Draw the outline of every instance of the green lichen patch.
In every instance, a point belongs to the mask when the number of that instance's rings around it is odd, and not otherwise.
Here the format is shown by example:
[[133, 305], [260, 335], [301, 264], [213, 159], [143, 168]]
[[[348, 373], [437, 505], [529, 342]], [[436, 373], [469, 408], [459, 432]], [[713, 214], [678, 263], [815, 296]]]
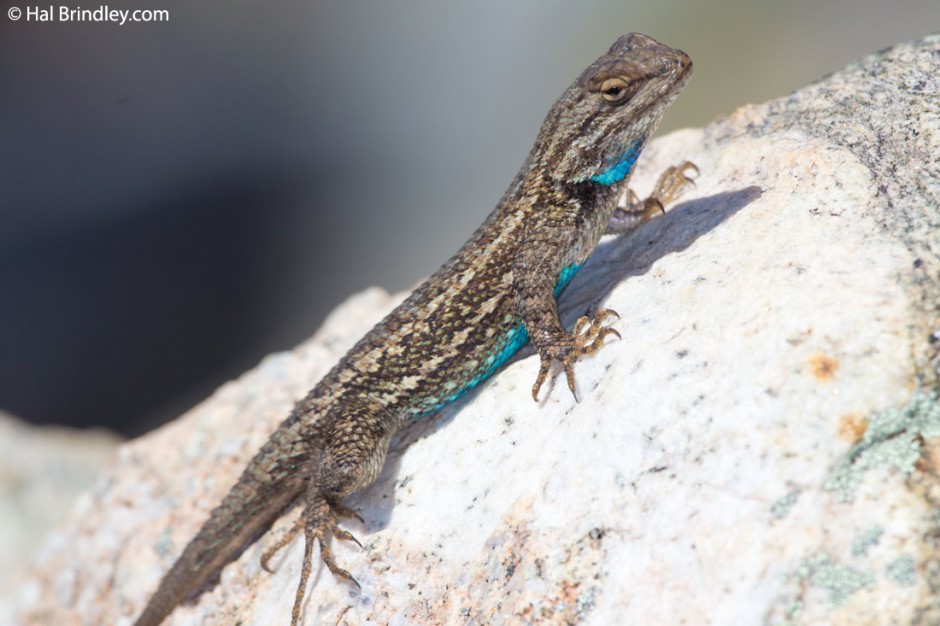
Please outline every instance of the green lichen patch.
[[884, 532], [884, 529], [878, 526], [874, 526], [857, 536], [853, 542], [851, 550], [853, 556], [865, 556], [870, 548], [877, 544], [881, 536]]
[[802, 487], [794, 487], [782, 498], [773, 504], [770, 509], [770, 512], [773, 518], [779, 520], [785, 518], [793, 507], [802, 491]]
[[841, 501], [847, 502], [851, 500], [865, 472], [876, 467], [891, 466], [909, 474], [914, 470], [915, 464], [922, 455], [922, 440], [940, 437], [940, 404], [934, 394], [915, 394], [905, 407], [887, 409], [874, 414], [863, 437], [836, 465], [825, 487], [837, 493]]
[[824, 589], [829, 591], [829, 600], [833, 606], [841, 605], [850, 596], [859, 590], [871, 586], [874, 581], [874, 576], [870, 573], [857, 570], [851, 567], [834, 562], [827, 554], [822, 553], [802, 560], [795, 573], [798, 579], [807, 581], [811, 586]]
[[917, 574], [915, 562], [913, 556], [909, 555], [904, 555], [894, 560], [887, 565], [885, 572], [887, 578], [899, 586], [906, 587], [914, 586], [917, 580]]
[[795, 599], [790, 602], [783, 612], [783, 621], [774, 622], [774, 626], [797, 626], [799, 618], [802, 616], [805, 606], [802, 600]]

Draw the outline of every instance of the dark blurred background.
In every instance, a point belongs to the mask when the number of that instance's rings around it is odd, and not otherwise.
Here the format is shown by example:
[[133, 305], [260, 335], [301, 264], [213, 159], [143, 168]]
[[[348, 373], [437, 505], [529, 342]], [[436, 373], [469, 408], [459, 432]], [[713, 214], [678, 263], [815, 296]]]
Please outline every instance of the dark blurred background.
[[697, 67], [691, 83], [667, 116], [662, 131], [703, 124], [742, 105], [784, 95], [863, 55], [940, 29], [938, 0], [655, 1], [347, 2], [111, 2], [111, 8], [167, 9], [169, 22], [133, 24], [11, 21], [7, 9], [37, 5], [6, 1], [0, 21], [0, 407], [36, 423], [108, 427], [129, 436], [139, 434], [178, 414], [271, 351], [287, 349], [309, 336], [338, 301], [372, 284], [403, 290], [446, 259], [490, 211], [521, 164], [549, 105], [579, 72], [624, 32], [641, 31], [690, 53]]

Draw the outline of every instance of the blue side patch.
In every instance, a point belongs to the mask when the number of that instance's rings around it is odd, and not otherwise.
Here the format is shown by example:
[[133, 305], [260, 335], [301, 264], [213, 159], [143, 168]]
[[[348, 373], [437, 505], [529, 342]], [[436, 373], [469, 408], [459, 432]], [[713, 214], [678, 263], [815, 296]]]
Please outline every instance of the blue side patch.
[[580, 264], [573, 264], [565, 267], [560, 271], [554, 288], [553, 295], [557, 300], [560, 294], [570, 281], [577, 273], [581, 269], [582, 265]]
[[[513, 356], [528, 340], [528, 334], [524, 324], [520, 323], [508, 331], [494, 347], [492, 352], [487, 355], [483, 362], [483, 368], [479, 373], [459, 387], [455, 383], [450, 383], [445, 395], [425, 398], [422, 403], [413, 411], [412, 418], [419, 419], [434, 413], [457, 400], [494, 374], [496, 370]], [[556, 280], [553, 294], [556, 299], [564, 288], [581, 268], [582, 264], [573, 264], [562, 268]]]
[[644, 144], [643, 140], [637, 140], [626, 153], [621, 156], [619, 160], [602, 173], [592, 176], [591, 180], [605, 186], [611, 185], [624, 179], [630, 173], [638, 158]]
[[419, 419], [437, 411], [460, 398], [489, 377], [528, 341], [528, 334], [523, 323], [522, 322], [508, 331], [494, 347], [493, 351], [483, 361], [484, 369], [461, 386], [441, 399], [437, 397], [426, 398], [413, 415], [413, 419]]

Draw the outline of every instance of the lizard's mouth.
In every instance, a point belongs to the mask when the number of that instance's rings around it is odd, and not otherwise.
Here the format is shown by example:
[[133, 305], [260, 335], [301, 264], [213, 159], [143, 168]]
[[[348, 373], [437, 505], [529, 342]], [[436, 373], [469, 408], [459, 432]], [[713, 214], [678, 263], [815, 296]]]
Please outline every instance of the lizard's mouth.
[[693, 67], [691, 58], [683, 52], [677, 50], [673, 59], [664, 62], [664, 71], [654, 76], [650, 76], [648, 80], [658, 82], [654, 90], [655, 96], [644, 99], [643, 104], [634, 111], [633, 115], [640, 117], [653, 107], [661, 107], [663, 112], [680, 94], [690, 79]]

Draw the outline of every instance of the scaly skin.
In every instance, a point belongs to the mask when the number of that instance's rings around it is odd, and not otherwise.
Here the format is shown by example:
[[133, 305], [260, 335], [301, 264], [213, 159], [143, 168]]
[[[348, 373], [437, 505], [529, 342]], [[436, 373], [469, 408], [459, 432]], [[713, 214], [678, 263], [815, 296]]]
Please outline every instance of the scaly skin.
[[[355, 540], [336, 526], [337, 517], [351, 515], [339, 501], [374, 481], [381, 469], [392, 435], [411, 419], [426, 416], [452, 402], [487, 378], [528, 340], [535, 344], [541, 364], [532, 392], [534, 398], [554, 363], [559, 361], [574, 394], [573, 362], [600, 349], [606, 336], [617, 333], [604, 324], [617, 314], [600, 310], [594, 319], [581, 318], [571, 334], [560, 323], [555, 299], [592, 252], [604, 232], [628, 232], [657, 213], [687, 185], [689, 162], [666, 171], [651, 198], [618, 208], [634, 162], [665, 111], [687, 82], [692, 66], [688, 56], [638, 33], [624, 36], [580, 75], [551, 108], [529, 157], [497, 207], [459, 251], [370, 332], [302, 399], [245, 470], [242, 476], [180, 556], [137, 621], [137, 626], [157, 626], [180, 602], [203, 587], [293, 504], [304, 504], [297, 531], [304, 531], [307, 551], [290, 624], [298, 625], [315, 544], [322, 560], [335, 576], [355, 584], [351, 575], [335, 564], [328, 545], [331, 536]], [[293, 533], [266, 551], [262, 563], [291, 539]]]

